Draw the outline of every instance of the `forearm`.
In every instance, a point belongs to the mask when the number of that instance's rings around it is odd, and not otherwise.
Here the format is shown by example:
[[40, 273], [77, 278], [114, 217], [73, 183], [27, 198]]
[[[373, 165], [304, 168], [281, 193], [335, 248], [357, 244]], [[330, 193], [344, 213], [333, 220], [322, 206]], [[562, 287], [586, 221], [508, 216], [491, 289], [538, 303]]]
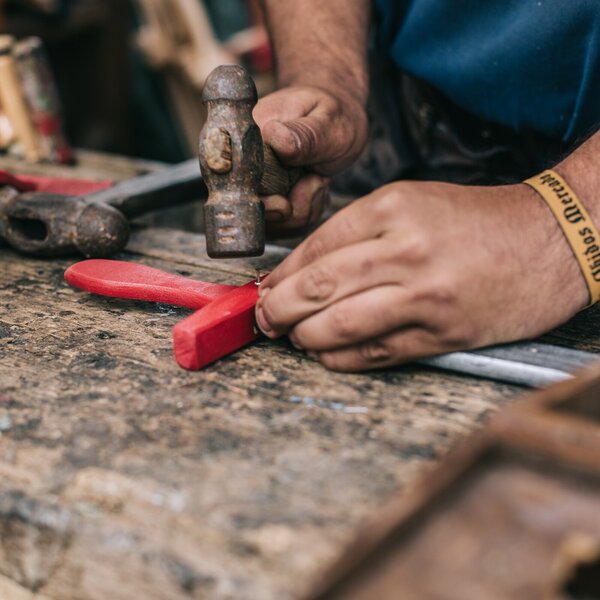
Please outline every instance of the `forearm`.
[[368, 91], [367, 50], [371, 0], [262, 0], [265, 7], [276, 59], [279, 84], [283, 86], [298, 85], [319, 87], [335, 94], [350, 95], [364, 106]]

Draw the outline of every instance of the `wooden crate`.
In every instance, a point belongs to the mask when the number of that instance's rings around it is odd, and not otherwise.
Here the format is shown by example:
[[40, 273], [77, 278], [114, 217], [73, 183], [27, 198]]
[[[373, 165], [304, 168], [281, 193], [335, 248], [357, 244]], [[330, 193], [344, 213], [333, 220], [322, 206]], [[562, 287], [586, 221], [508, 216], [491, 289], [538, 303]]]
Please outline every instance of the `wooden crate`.
[[315, 599], [489, 600], [578, 599], [600, 598], [600, 369], [596, 368], [573, 380], [530, 395], [494, 418], [488, 427], [455, 450], [409, 495], [397, 496], [368, 523], [339, 560], [318, 583], [308, 598]]

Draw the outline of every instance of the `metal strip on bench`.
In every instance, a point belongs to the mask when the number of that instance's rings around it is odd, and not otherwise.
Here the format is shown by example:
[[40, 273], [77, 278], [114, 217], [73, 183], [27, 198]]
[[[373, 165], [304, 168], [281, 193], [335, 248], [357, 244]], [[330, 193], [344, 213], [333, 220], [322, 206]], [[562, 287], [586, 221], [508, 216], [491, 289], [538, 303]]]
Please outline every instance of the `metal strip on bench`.
[[440, 356], [418, 360], [417, 363], [447, 370], [510, 383], [532, 387], [542, 387], [572, 377], [574, 372], [600, 359], [600, 355], [542, 343], [519, 343], [468, 352], [458, 352]]

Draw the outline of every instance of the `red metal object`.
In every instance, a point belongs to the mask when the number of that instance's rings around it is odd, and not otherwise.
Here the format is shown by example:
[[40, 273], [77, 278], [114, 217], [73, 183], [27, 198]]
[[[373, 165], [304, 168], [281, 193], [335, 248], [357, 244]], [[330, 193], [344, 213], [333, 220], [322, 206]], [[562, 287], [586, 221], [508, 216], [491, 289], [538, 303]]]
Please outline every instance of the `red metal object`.
[[238, 288], [233, 286], [203, 282], [172, 274], [144, 265], [122, 261], [99, 259], [90, 259], [72, 265], [65, 273], [65, 278], [68, 283], [75, 287], [95, 294], [119, 298], [149, 301], [197, 309]]
[[258, 285], [253, 281], [222, 296], [179, 323], [173, 329], [174, 355], [179, 365], [190, 370], [198, 370], [211, 363], [258, 339], [260, 333], [255, 323], [254, 308], [258, 299]]
[[20, 175], [16, 175], [0, 169], [0, 185], [8, 185], [16, 189], [21, 192], [26, 192], [30, 191], [52, 193], [77, 196], [90, 194], [110, 187], [114, 184], [109, 181], [95, 181], [75, 179], [39, 176], [18, 174]]
[[65, 271], [65, 279], [73, 286], [96, 294], [113, 297], [158, 302], [189, 308], [200, 308], [194, 314], [177, 324], [173, 330], [174, 355], [179, 365], [190, 370], [198, 370], [261, 337], [255, 324], [254, 307], [258, 299], [258, 287], [254, 281], [240, 287], [217, 284], [194, 280], [142, 265], [121, 261], [94, 259], [77, 263]]

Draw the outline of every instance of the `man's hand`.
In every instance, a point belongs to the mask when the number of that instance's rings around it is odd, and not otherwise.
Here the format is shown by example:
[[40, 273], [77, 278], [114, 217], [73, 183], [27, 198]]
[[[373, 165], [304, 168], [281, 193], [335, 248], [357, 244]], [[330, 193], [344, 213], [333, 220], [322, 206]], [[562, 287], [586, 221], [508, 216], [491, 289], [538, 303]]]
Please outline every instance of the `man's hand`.
[[348, 166], [357, 158], [364, 146], [367, 134], [367, 117], [364, 109], [356, 99], [349, 95], [335, 95], [316, 87], [287, 87], [260, 100], [254, 111], [254, 117], [261, 129], [265, 143], [270, 145], [283, 163], [290, 166], [308, 167], [310, 173], [301, 179], [291, 192], [288, 199], [276, 195], [264, 198], [267, 220], [277, 232], [296, 230], [318, 221], [329, 199], [328, 177]]
[[315, 354], [326, 367], [342, 371], [356, 371], [400, 364], [421, 357], [537, 336], [567, 320], [587, 304], [588, 292], [577, 263], [556, 221], [537, 193], [524, 185], [493, 187], [466, 187], [440, 183], [399, 182], [385, 187], [343, 209], [306, 240], [262, 283], [256, 321], [269, 338], [287, 334], [294, 345]]
[[306, 167], [309, 174], [297, 184], [286, 200], [280, 196], [265, 199], [267, 218], [271, 223], [270, 231], [289, 232], [317, 222], [328, 199], [328, 177], [349, 165], [359, 154], [366, 141], [367, 121], [365, 110], [368, 88], [367, 58], [368, 34], [370, 23], [371, 0], [304, 0], [300, 2], [273, 0], [262, 0], [276, 61], [278, 85], [283, 89], [259, 101], [254, 113], [266, 143], [270, 144], [284, 164]]

